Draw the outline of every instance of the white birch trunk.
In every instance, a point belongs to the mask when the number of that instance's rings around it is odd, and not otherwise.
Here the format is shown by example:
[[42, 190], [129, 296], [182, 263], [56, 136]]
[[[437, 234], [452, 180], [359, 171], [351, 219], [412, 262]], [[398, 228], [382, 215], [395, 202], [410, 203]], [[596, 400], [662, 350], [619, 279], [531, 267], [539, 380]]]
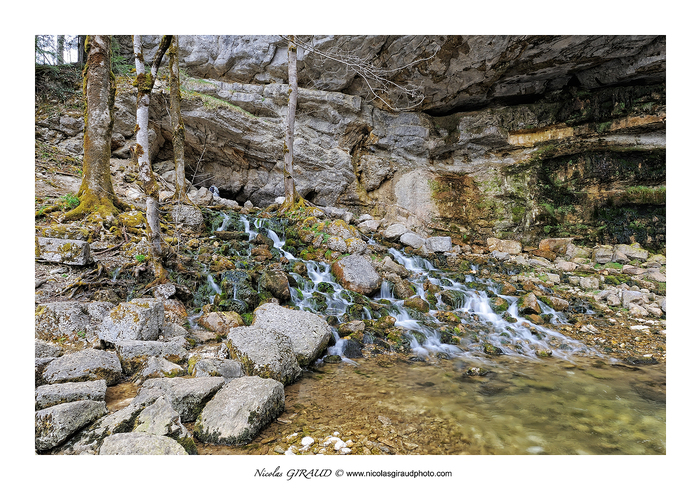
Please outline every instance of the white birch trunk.
[[153, 258], [159, 258], [162, 254], [162, 243], [158, 205], [158, 186], [152, 172], [149, 152], [148, 129], [150, 98], [150, 90], [153, 84], [146, 81], [145, 64], [143, 57], [141, 35], [133, 35], [136, 71], [138, 87], [136, 119], [137, 124], [136, 139], [136, 152], [138, 160], [139, 178], [143, 185], [146, 196], [146, 217]]
[[290, 206], [293, 202], [296, 194], [293, 173], [293, 152], [294, 130], [298, 91], [297, 80], [297, 66], [296, 68], [297, 54], [295, 40], [295, 36], [290, 36], [288, 47], [288, 70], [289, 92], [287, 121], [284, 156], [284, 176], [285, 204]]

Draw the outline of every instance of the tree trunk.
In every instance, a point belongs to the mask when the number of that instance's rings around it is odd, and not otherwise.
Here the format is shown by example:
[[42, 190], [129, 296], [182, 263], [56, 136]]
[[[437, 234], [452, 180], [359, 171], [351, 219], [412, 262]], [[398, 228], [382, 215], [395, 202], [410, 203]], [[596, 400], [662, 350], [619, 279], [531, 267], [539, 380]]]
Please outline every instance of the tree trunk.
[[111, 142], [113, 123], [113, 113], [115, 94], [115, 81], [110, 69], [111, 51], [110, 36], [88, 36], [88, 55], [84, 75], [84, 95], [86, 99], [84, 141], [83, 178], [78, 194], [80, 205], [65, 215], [66, 220], [77, 219], [93, 213], [104, 219], [119, 213], [115, 206], [118, 202], [114, 193], [110, 170]]
[[173, 133], [173, 159], [175, 166], [176, 177], [175, 180], [175, 191], [174, 200], [178, 202], [190, 202], [185, 185], [184, 137], [184, 125], [181, 114], [181, 99], [179, 69], [179, 36], [173, 36], [169, 52], [170, 60], [169, 64], [170, 72], [170, 100], [171, 112], [170, 116]]
[[164, 36], [151, 68], [151, 73], [146, 73], [141, 39], [141, 35], [134, 35], [133, 40], [135, 57], [137, 97], [136, 123], [136, 145], [135, 152], [138, 160], [139, 176], [146, 198], [146, 216], [147, 226], [156, 283], [166, 280], [166, 272], [162, 264], [162, 242], [159, 213], [159, 187], [152, 170], [149, 151], [148, 128], [150, 97], [160, 63], [172, 36]]
[[296, 65], [297, 57], [297, 50], [294, 36], [290, 36], [288, 44], [288, 79], [289, 85], [288, 96], [288, 108], [286, 134], [284, 153], [284, 181], [285, 201], [284, 206], [287, 208], [293, 205], [296, 196], [296, 192], [293, 175], [293, 156], [294, 126], [298, 92], [297, 81], [297, 69]]
[[57, 65], [62, 65], [65, 63], [64, 60], [64, 51], [65, 39], [65, 35], [57, 35], [57, 49], [56, 51]]
[[[82, 35], [78, 35], [78, 44], [77, 48], [78, 56], [78, 62], [80, 67], [82, 68], [85, 66], [87, 57], [86, 50], [86, 37], [88, 36]], [[111, 56], [111, 51], [110, 54]]]

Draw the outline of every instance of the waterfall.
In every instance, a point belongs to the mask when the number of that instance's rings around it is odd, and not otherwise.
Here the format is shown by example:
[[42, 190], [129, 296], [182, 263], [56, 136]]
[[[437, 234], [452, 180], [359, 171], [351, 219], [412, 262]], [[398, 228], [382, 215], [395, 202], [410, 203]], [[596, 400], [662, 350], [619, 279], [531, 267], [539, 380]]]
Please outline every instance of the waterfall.
[[[573, 353], [598, 353], [583, 344], [558, 332], [530, 322], [518, 314], [517, 297], [498, 294], [494, 281], [476, 276], [477, 266], [471, 266], [471, 274], [464, 275], [464, 282], [456, 281], [423, 257], [409, 256], [394, 248], [389, 248], [388, 252], [395, 261], [410, 272], [409, 280], [420, 297], [426, 301], [433, 299], [433, 310], [416, 318], [393, 293], [391, 283], [383, 280], [379, 294], [367, 302], [381, 301], [391, 316], [396, 319], [395, 326], [403, 330], [410, 340], [410, 346], [415, 355], [423, 357], [439, 354], [451, 356], [483, 356], [486, 345], [490, 344], [505, 354], [514, 356], [535, 357], [542, 351], [550, 352], [553, 357], [568, 358]], [[256, 218], [251, 222], [246, 216], [241, 216], [240, 221], [251, 240], [259, 233], [264, 232], [282, 256], [291, 261], [304, 263], [307, 277], [293, 272], [289, 273], [298, 285], [291, 291], [291, 302], [300, 309], [326, 316], [334, 316], [338, 318], [373, 319], [372, 310], [365, 305], [355, 305], [352, 295], [336, 282], [328, 263], [299, 259], [285, 249], [285, 241], [272, 228], [280, 228], [278, 223], [270, 219]], [[447, 325], [438, 320], [439, 312], [453, 312], [462, 321], [459, 325], [469, 332], [462, 337], [459, 345], [442, 343], [439, 328]], [[560, 313], [540, 301], [543, 314], [550, 315], [552, 324], [565, 324], [567, 319]], [[508, 303], [508, 320], [493, 310], [491, 300], [498, 297]], [[336, 345], [328, 350], [342, 356], [343, 339], [337, 337]], [[441, 292], [433, 296], [425, 288], [426, 283], [434, 284]], [[220, 294], [220, 289], [209, 274], [208, 281], [213, 290]], [[480, 284], [480, 290], [469, 288], [466, 284]], [[450, 305], [445, 303], [447, 291], [451, 297]]]

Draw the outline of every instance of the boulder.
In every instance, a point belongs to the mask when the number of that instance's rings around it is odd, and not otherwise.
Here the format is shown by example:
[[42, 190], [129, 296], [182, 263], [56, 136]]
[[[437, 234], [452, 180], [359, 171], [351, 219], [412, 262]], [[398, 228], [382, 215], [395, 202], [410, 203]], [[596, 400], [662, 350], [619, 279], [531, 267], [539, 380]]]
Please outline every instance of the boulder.
[[554, 310], [560, 312], [566, 310], [569, 306], [569, 302], [561, 298], [551, 296], [548, 297], [549, 302]]
[[46, 366], [43, 375], [46, 382], [51, 384], [56, 383], [91, 381], [104, 379], [107, 385], [114, 385], [122, 378], [122, 368], [116, 353], [92, 349], [86, 349], [77, 352], [65, 355], [54, 360]]
[[512, 240], [503, 240], [493, 237], [487, 238], [487, 246], [490, 252], [496, 250], [500, 252], [504, 252], [513, 255], [518, 254], [522, 252], [522, 246], [520, 242]]
[[56, 405], [35, 412], [35, 446], [37, 451], [43, 451], [51, 449], [66, 441], [68, 437], [107, 413], [105, 401], [80, 400]]
[[612, 246], [606, 245], [601, 245], [593, 249], [593, 259], [596, 263], [603, 264], [607, 263], [612, 261], [613, 255], [613, 250]]
[[415, 249], [420, 249], [425, 243], [425, 239], [417, 234], [413, 232], [406, 232], [400, 236], [399, 240], [403, 245], [411, 247]]
[[286, 385], [292, 383], [302, 374], [293, 347], [292, 342], [288, 336], [276, 331], [251, 326], [235, 328], [230, 331], [226, 342], [231, 359], [240, 361], [243, 366], [246, 375], [274, 379]]
[[126, 303], [120, 303], [107, 314], [99, 328], [98, 335], [104, 341], [112, 343], [123, 340], [157, 340], [164, 321], [164, 306], [162, 300], [153, 298], [139, 298]]
[[425, 242], [425, 246], [428, 252], [431, 253], [440, 252], [438, 253], [450, 252], [452, 249], [452, 242], [451, 237], [435, 236], [427, 238]]
[[347, 245], [345, 241], [342, 237], [335, 236], [331, 236], [327, 241], [327, 245], [330, 250], [339, 252], [343, 253], [347, 252]]
[[191, 374], [195, 377], [222, 377], [227, 381], [233, 378], [241, 377], [245, 375], [242, 364], [238, 361], [227, 359], [203, 358], [198, 358], [192, 363]]
[[596, 290], [599, 289], [599, 279], [596, 277], [581, 277], [579, 282], [579, 286], [584, 289], [592, 289]]
[[120, 433], [111, 435], [105, 438], [99, 452], [100, 455], [187, 455], [185, 448], [170, 437], [156, 435], [140, 432], [130, 432], [128, 433]]
[[541, 308], [538, 302], [537, 298], [534, 293], [528, 293], [520, 298], [518, 301], [518, 310], [520, 314], [524, 315], [533, 314], [538, 315], [542, 313]]
[[645, 250], [637, 243], [633, 243], [629, 245], [625, 244], [619, 244], [615, 246], [615, 251], [619, 253], [623, 254], [630, 260], [639, 260], [643, 262], [646, 261], [649, 256], [649, 252]]
[[430, 307], [429, 303], [421, 298], [421, 297], [416, 295], [404, 300], [404, 305], [406, 308], [410, 308], [424, 313], [429, 311]]
[[60, 404], [83, 400], [100, 401], [104, 402], [107, 388], [106, 380], [96, 380], [98, 381], [76, 382], [69, 382], [52, 385], [46, 385], [40, 386], [35, 389], [35, 409], [39, 410]]
[[378, 267], [379, 270], [386, 273], [393, 273], [397, 274], [400, 278], [406, 278], [410, 276], [411, 272], [402, 265], [398, 264], [391, 259], [391, 257], [387, 256], [381, 262]]
[[561, 260], [555, 262], [554, 266], [558, 269], [564, 272], [571, 272], [575, 271], [578, 267], [578, 264], [572, 262]]
[[193, 187], [188, 194], [188, 196], [194, 205], [199, 206], [208, 206], [212, 204], [214, 196], [206, 187], [202, 187], [198, 189]]
[[573, 242], [574, 238], [548, 238], [540, 241], [538, 249], [547, 252], [551, 252], [557, 255], [565, 255], [567, 251], [569, 245]]
[[390, 225], [384, 230], [382, 234], [387, 240], [394, 241], [400, 238], [401, 236], [409, 231], [404, 224], [400, 223], [395, 223]]
[[283, 384], [272, 379], [264, 379], [257, 376], [248, 376], [231, 380], [223, 387], [205, 407], [197, 419], [194, 431], [200, 441], [208, 443], [230, 445], [243, 445], [248, 443], [266, 426], [284, 411], [285, 399]]
[[367, 244], [362, 239], [358, 238], [350, 238], [345, 240], [346, 247], [347, 249], [347, 253], [352, 254], [360, 254], [364, 253], [367, 249]]
[[359, 231], [367, 235], [371, 234], [377, 231], [381, 225], [381, 221], [375, 220], [362, 221], [358, 226]]
[[258, 281], [259, 288], [267, 291], [273, 295], [276, 298], [283, 302], [289, 300], [291, 296], [288, 278], [284, 272], [280, 270], [269, 270], [269, 269], [262, 272]]
[[362, 333], [365, 329], [365, 323], [360, 320], [356, 320], [339, 325], [336, 327], [339, 337], [345, 337], [357, 333]]
[[123, 371], [127, 374], [132, 374], [144, 367], [150, 358], [162, 358], [171, 362], [178, 363], [183, 361], [187, 358], [187, 353], [182, 344], [176, 341], [170, 342], [130, 340], [120, 341], [115, 343], [115, 349], [121, 363]]
[[223, 377], [204, 377], [200, 378], [159, 378], [145, 380], [136, 398], [132, 402], [133, 406], [147, 405], [164, 395], [175, 411], [179, 412], [182, 422], [190, 422], [195, 420], [205, 405], [218, 390], [224, 385], [225, 381]]
[[631, 261], [630, 260], [626, 255], [619, 250], [617, 250], [617, 249], [613, 251], [611, 262], [613, 262], [621, 264], [627, 264]]
[[657, 269], [651, 269], [644, 273], [644, 277], [658, 282], [666, 282], [666, 275], [662, 273]]
[[638, 291], [624, 290], [622, 293], [622, 308], [629, 308], [631, 304], [641, 304], [646, 302], [644, 294]]
[[378, 292], [381, 286], [381, 278], [377, 273], [369, 260], [362, 256], [354, 254], [344, 257], [333, 263], [331, 271], [336, 277], [341, 285], [347, 289], [368, 296], [370, 296]]
[[269, 303], [256, 308], [252, 326], [276, 331], [289, 337], [299, 366], [306, 366], [319, 357], [322, 352], [326, 347], [332, 335], [331, 328], [325, 320], [315, 314], [305, 311], [293, 310]]
[[217, 312], [205, 313], [197, 319], [197, 324], [213, 332], [224, 335], [228, 335], [229, 329], [245, 325], [245, 322], [239, 314], [233, 311], [226, 311], [224, 312]]
[[137, 417], [134, 426], [133, 433], [143, 433], [172, 438], [185, 447], [190, 448], [188, 452], [196, 454], [196, 447], [191, 435], [181, 422], [181, 418], [178, 412], [174, 410], [169, 402], [165, 397], [159, 397], [155, 402], [142, 410]]
[[331, 236], [335, 236], [340, 237], [344, 239], [353, 238], [358, 238], [361, 236], [356, 229], [342, 220], [338, 219], [331, 222], [326, 225], [321, 231]]
[[170, 378], [181, 375], [184, 371], [182, 367], [163, 358], [159, 357], [149, 357], [145, 363], [143, 368], [139, 374], [142, 378], [157, 378], [166, 377]]
[[35, 237], [35, 260], [42, 262], [62, 263], [68, 265], [84, 266], [93, 263], [88, 242], [80, 240], [76, 240], [44, 237]]
[[591, 251], [585, 247], [581, 247], [577, 246], [570, 242], [567, 246], [565, 256], [571, 260], [577, 258], [581, 258], [583, 259], [591, 257]]
[[195, 232], [201, 231], [204, 224], [204, 218], [201, 211], [197, 207], [181, 204], [176, 204], [170, 212], [172, 222], [177, 226], [181, 226]]
[[115, 305], [109, 302], [92, 302], [86, 303], [74, 301], [38, 304], [35, 311], [35, 338], [50, 341], [69, 340], [75, 342], [87, 343], [96, 340], [103, 320], [108, 313]]
[[57, 357], [63, 354], [63, 348], [59, 345], [58, 345], [38, 339], [35, 339], [35, 358]]

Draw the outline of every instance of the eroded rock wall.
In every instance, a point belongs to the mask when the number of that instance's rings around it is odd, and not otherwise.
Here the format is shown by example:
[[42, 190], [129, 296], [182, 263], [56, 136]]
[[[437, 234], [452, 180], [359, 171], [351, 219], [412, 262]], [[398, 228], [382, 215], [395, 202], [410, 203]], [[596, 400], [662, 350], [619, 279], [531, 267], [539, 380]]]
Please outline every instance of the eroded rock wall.
[[[426, 99], [409, 112], [390, 112], [382, 101], [370, 97], [367, 87], [353, 70], [321, 55], [300, 50], [299, 65], [300, 88], [295, 141], [295, 175], [298, 192], [320, 205], [347, 206], [406, 223], [415, 229], [438, 229], [465, 240], [480, 241], [491, 235], [534, 243], [544, 236], [574, 236], [589, 242], [639, 242], [655, 250], [665, 247], [665, 36], [315, 36], [314, 47], [329, 53], [349, 53], [387, 69], [386, 76], [399, 84], [420, 86]], [[183, 117], [186, 129], [188, 176], [196, 185], [216, 185], [224, 196], [266, 207], [282, 194], [282, 152], [287, 100], [286, 71], [286, 41], [276, 36], [181, 36], [181, 62], [188, 76], [183, 82]], [[162, 85], [152, 104], [153, 137], [158, 159], [169, 159], [171, 131], [167, 109], [167, 89]], [[122, 132], [127, 149], [134, 128], [128, 121], [135, 96], [123, 89], [118, 97], [116, 132]], [[386, 101], [400, 102], [399, 92], [390, 90], [383, 94]]]

